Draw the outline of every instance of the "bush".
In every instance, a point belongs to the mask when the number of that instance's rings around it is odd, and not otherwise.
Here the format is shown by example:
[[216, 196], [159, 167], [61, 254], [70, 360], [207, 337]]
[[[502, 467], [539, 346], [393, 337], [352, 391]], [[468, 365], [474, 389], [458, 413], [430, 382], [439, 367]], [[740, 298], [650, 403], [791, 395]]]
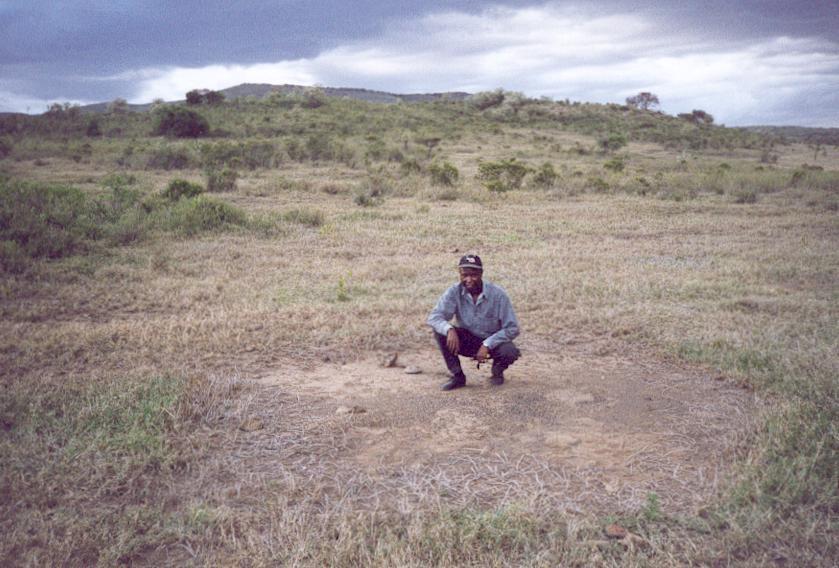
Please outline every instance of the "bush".
[[384, 201], [384, 196], [390, 189], [386, 179], [380, 175], [371, 175], [365, 183], [355, 190], [353, 200], [357, 205], [365, 207], [378, 206]]
[[611, 171], [616, 172], [622, 172], [625, 167], [625, 159], [622, 157], [616, 156], [604, 163], [604, 168]]
[[618, 133], [612, 133], [607, 136], [600, 139], [598, 143], [603, 152], [608, 152], [615, 151], [627, 145], [627, 138], [624, 134]]
[[179, 200], [165, 217], [164, 228], [191, 236], [202, 232], [223, 230], [232, 227], [247, 225], [247, 216], [243, 211], [227, 203], [201, 195], [193, 198]]
[[165, 190], [162, 192], [162, 196], [171, 201], [177, 201], [183, 198], [192, 198], [197, 196], [204, 192], [204, 188], [200, 185], [183, 179], [175, 179], [170, 182]]
[[184, 169], [188, 167], [192, 164], [192, 159], [189, 153], [184, 149], [165, 146], [151, 152], [147, 161], [147, 168], [152, 169], [172, 170], [177, 169]]
[[542, 189], [550, 189], [555, 185], [558, 175], [550, 162], [544, 162], [535, 173], [532, 180], [533, 186]]
[[204, 117], [195, 111], [180, 107], [167, 108], [162, 108], [157, 111], [157, 123], [153, 134], [181, 138], [195, 138], [205, 136], [209, 133], [209, 123]]
[[322, 225], [324, 221], [324, 216], [323, 211], [307, 209], [294, 209], [284, 213], [281, 218], [288, 222], [292, 222], [314, 227], [318, 227]]
[[98, 120], [96, 118], [92, 118], [89, 122], [86, 128], [86, 136], [91, 137], [100, 137], [102, 134], [99, 124]]
[[207, 192], [218, 192], [235, 191], [238, 177], [238, 172], [231, 168], [226, 167], [221, 170], [207, 170]]
[[400, 172], [405, 176], [421, 172], [421, 167], [418, 161], [414, 158], [410, 158], [403, 161], [400, 165]]
[[4, 158], [10, 155], [12, 151], [12, 147], [11, 143], [4, 139], [0, 138], [0, 159]]
[[455, 184], [459, 177], [459, 172], [455, 166], [448, 162], [444, 162], [441, 164], [432, 164], [429, 168], [429, 172], [431, 176], [431, 180], [434, 185], [447, 186], [451, 186]]
[[496, 192], [504, 192], [520, 188], [525, 176], [528, 172], [528, 168], [523, 164], [517, 162], [515, 158], [510, 159], [497, 162], [483, 162], [478, 165], [478, 173], [476, 177], [488, 190]]
[[2, 240], [0, 243], [0, 273], [4, 273], [16, 274], [24, 272], [28, 264], [28, 256], [17, 241], [9, 240]]
[[752, 188], [742, 188], [734, 192], [733, 197], [734, 202], [740, 204], [745, 204], [756, 203], [758, 198], [757, 191]]
[[481, 111], [494, 107], [499, 106], [505, 101], [505, 92], [500, 88], [493, 91], [487, 91], [476, 93], [468, 99], [469, 104]]
[[4, 245], [4, 255], [12, 260], [4, 260], [4, 264], [25, 255], [31, 257], [59, 258], [86, 249], [86, 239], [97, 236], [98, 232], [94, 209], [90, 207], [83, 193], [77, 188], [66, 186], [52, 186], [23, 182], [11, 182], [0, 179], [0, 241], [16, 243], [13, 245]]

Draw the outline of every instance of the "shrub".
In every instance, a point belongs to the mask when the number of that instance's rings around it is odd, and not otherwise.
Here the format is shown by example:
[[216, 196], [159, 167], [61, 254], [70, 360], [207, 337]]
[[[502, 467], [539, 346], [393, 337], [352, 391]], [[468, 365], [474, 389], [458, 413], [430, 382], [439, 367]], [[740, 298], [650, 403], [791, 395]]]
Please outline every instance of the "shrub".
[[10, 155], [12, 151], [12, 147], [11, 143], [4, 139], [0, 137], [0, 159], [4, 158]]
[[177, 201], [183, 198], [189, 198], [196, 197], [205, 191], [201, 185], [182, 179], [175, 179], [170, 182], [167, 187], [162, 193], [163, 197], [171, 201]]
[[756, 203], [758, 198], [757, 191], [753, 188], [742, 188], [735, 191], [733, 195], [733, 201], [738, 204], [743, 204]]
[[28, 256], [19, 243], [13, 240], [2, 240], [0, 243], [0, 273], [18, 274], [24, 272], [28, 264]]
[[597, 193], [601, 193], [608, 192], [610, 188], [609, 184], [602, 178], [597, 176], [590, 176], [586, 181], [587, 187]]
[[314, 227], [318, 227], [322, 225], [325, 217], [322, 211], [307, 209], [294, 209], [283, 213], [282, 219], [289, 222], [292, 222]]
[[478, 165], [478, 173], [476, 177], [488, 190], [496, 192], [504, 192], [520, 188], [528, 169], [525, 165], [517, 162], [515, 158], [493, 162], [483, 162]]
[[98, 120], [96, 118], [92, 118], [89, 122], [86, 128], [86, 136], [91, 137], [98, 137], [102, 135]]
[[406, 176], [415, 173], [421, 172], [421, 167], [418, 161], [413, 158], [411, 158], [404, 161], [400, 164], [400, 170], [402, 174]]
[[448, 162], [444, 162], [441, 164], [432, 164], [429, 168], [429, 172], [431, 176], [431, 180], [434, 185], [451, 186], [455, 184], [459, 177], [459, 172], [455, 166]]
[[238, 177], [238, 172], [231, 168], [226, 167], [220, 170], [207, 170], [207, 192], [218, 192], [235, 191]]
[[206, 119], [198, 113], [192, 110], [180, 107], [176, 107], [168, 108], [162, 108], [157, 111], [157, 123], [153, 134], [181, 138], [195, 138], [205, 136], [209, 133], [209, 125]]
[[184, 149], [165, 146], [150, 152], [146, 165], [150, 169], [160, 169], [165, 170], [184, 169], [192, 166], [192, 158], [188, 152]]
[[616, 156], [604, 163], [604, 168], [611, 171], [616, 172], [622, 172], [625, 167], [625, 159], [622, 157]]
[[535, 173], [532, 180], [533, 186], [542, 189], [550, 189], [555, 185], [558, 175], [550, 162], [544, 162]]
[[499, 106], [505, 101], [505, 92], [500, 88], [493, 91], [487, 91], [476, 93], [468, 99], [469, 104], [482, 111], [494, 107]]
[[86, 248], [86, 239], [97, 235], [98, 231], [94, 210], [90, 206], [81, 190], [68, 186], [52, 186], [23, 182], [11, 182], [0, 179], [0, 241], [11, 241], [17, 245], [5, 245], [4, 254], [14, 259], [20, 256], [58, 258], [72, 254]]
[[353, 202], [360, 206], [367, 207], [380, 205], [384, 200], [384, 196], [390, 189], [387, 181], [382, 175], [370, 175], [365, 183], [358, 187], [354, 193]]
[[188, 235], [193, 235], [207, 231], [216, 231], [235, 226], [244, 226], [247, 222], [247, 217], [243, 211], [227, 203], [207, 197], [202, 195], [193, 198], [179, 200], [172, 208], [164, 224], [165, 228]]
[[603, 152], [608, 152], [615, 151], [627, 145], [627, 136], [621, 133], [611, 133], [607, 136], [599, 139], [598, 143]]

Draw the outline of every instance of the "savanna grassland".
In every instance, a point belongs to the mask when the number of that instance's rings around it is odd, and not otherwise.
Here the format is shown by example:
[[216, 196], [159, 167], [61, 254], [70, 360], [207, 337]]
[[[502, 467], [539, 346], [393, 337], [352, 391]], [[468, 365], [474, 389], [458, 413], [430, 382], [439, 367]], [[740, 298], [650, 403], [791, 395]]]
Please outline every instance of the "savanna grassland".
[[[836, 565], [839, 304], [839, 154], [835, 146], [792, 143], [781, 138], [625, 107], [525, 99], [496, 91], [465, 100], [389, 105], [325, 98], [312, 91], [192, 105], [162, 104], [138, 114], [116, 105], [101, 115], [58, 105], [42, 116], [0, 116], [0, 374], [0, 559], [7, 565], [242, 565], [505, 566]], [[444, 375], [424, 318], [446, 286], [454, 282], [456, 259], [467, 250], [482, 254], [487, 278], [508, 290], [521, 322], [523, 359], [508, 370], [508, 383], [492, 390], [469, 365], [470, 388], [440, 393]], [[393, 353], [424, 372], [416, 376], [377, 363], [382, 353]]]

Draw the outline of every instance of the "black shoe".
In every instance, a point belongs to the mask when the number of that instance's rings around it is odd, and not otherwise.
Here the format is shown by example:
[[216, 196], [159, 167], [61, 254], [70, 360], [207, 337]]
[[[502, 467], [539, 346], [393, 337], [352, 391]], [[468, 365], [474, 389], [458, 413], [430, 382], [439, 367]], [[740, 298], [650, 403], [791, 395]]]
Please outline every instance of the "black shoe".
[[504, 377], [503, 372], [493, 372], [492, 376], [490, 378], [490, 383], [497, 386], [503, 384], [505, 380]]
[[465, 386], [466, 382], [465, 375], [461, 374], [459, 375], [453, 375], [448, 382], [444, 383], [441, 388], [444, 391], [448, 391], [459, 388]]

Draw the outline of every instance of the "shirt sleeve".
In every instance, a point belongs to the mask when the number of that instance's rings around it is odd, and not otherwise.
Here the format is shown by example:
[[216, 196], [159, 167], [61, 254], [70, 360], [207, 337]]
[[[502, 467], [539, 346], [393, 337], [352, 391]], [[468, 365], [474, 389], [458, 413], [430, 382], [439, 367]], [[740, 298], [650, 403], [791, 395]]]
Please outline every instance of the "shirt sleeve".
[[502, 293], [499, 299], [500, 308], [499, 309], [499, 317], [501, 321], [501, 329], [483, 340], [483, 344], [489, 349], [493, 349], [499, 345], [513, 340], [519, 335], [520, 331], [518, 322], [510, 300], [506, 293]]
[[427, 322], [436, 332], [442, 335], [446, 335], [453, 326], [449, 322], [454, 317], [457, 306], [456, 299], [457, 287], [453, 286], [446, 291], [440, 298], [428, 317]]

